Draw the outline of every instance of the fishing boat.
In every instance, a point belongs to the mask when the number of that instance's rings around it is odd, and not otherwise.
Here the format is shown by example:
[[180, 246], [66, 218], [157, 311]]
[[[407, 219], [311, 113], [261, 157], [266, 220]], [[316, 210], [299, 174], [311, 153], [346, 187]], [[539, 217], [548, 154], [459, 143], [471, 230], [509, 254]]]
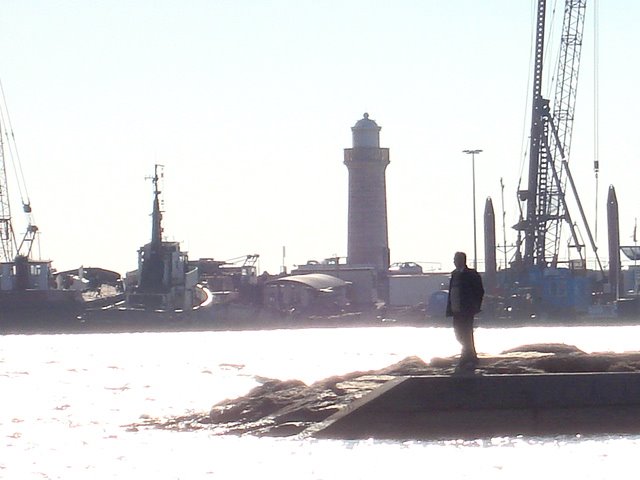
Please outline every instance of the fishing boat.
[[[40, 254], [34, 251], [34, 245], [38, 244], [39, 230], [33, 219], [33, 210], [24, 179], [2, 85], [0, 84], [0, 268], [0, 333], [7, 327], [13, 325], [45, 324], [56, 321], [60, 318], [72, 318], [83, 309], [83, 297], [79, 290], [62, 288], [56, 283], [51, 260], [38, 258]], [[17, 235], [14, 226], [15, 220], [12, 210], [12, 192], [8, 180], [8, 165], [12, 165], [18, 184], [13, 186], [20, 196], [20, 201], [26, 226], [23, 234]]]

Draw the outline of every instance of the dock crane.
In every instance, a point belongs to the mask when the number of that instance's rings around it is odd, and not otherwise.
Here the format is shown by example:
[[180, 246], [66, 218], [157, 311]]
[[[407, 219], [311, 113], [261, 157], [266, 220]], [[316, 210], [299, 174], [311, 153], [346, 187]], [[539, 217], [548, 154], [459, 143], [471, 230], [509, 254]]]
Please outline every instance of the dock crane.
[[[12, 262], [18, 259], [26, 260], [30, 258], [38, 232], [38, 228], [33, 221], [32, 210], [23, 175], [17, 148], [3, 90], [0, 83], [0, 213], [0, 262]], [[12, 215], [7, 176], [7, 163], [9, 159], [15, 169], [18, 190], [20, 194], [23, 212], [26, 216], [27, 226], [22, 237], [18, 243], [13, 225]]]
[[[557, 267], [562, 226], [565, 221], [571, 230], [571, 238], [579, 256], [583, 258], [582, 245], [566, 202], [565, 188], [568, 180], [577, 201], [588, 235], [592, 239], [568, 165], [570, 153], [585, 14], [586, 0], [566, 0], [561, 40], [561, 48], [556, 74], [555, 96], [553, 104], [542, 96], [546, 0], [537, 0], [535, 52], [528, 178], [527, 189], [518, 191], [518, 199], [525, 204], [524, 213], [515, 228], [524, 235], [524, 254], [518, 249], [516, 261], [521, 261], [525, 268]], [[595, 245], [592, 240], [591, 244], [595, 251]]]
[[[0, 83], [0, 309], [6, 321], [15, 312], [19, 312], [18, 319], [24, 319], [23, 315], [26, 311], [50, 314], [55, 311], [62, 311], [65, 315], [79, 311], [82, 299], [79, 291], [57, 288], [53, 276], [52, 261], [34, 258], [33, 249], [38, 240], [39, 230], [34, 222], [31, 204], [27, 191], [14, 134], [1, 82]], [[19, 194], [27, 225], [22, 235], [18, 236], [14, 228], [8, 176], [9, 171], [15, 175], [15, 181], [10, 184]]]
[[[50, 260], [32, 260], [33, 248], [39, 233], [38, 227], [34, 224], [31, 203], [28, 195], [6, 102], [3, 89], [0, 82], [0, 292], [36, 290], [46, 291], [50, 289], [51, 275], [52, 270]], [[23, 212], [26, 216], [27, 225], [22, 237], [18, 240], [13, 224], [8, 177], [8, 161], [12, 165], [16, 178], [14, 185], [20, 194]]]
[[[527, 188], [517, 191], [520, 209], [520, 219], [514, 227], [518, 232], [517, 247], [512, 266], [519, 274], [519, 282], [542, 289], [549, 286], [541, 284], [543, 277], [558, 267], [562, 228], [566, 222], [570, 232], [569, 247], [574, 248], [578, 255], [580, 268], [586, 269], [584, 245], [567, 204], [567, 186], [571, 189], [580, 217], [601, 272], [602, 268], [595, 243], [580, 200], [569, 166], [578, 78], [583, 40], [586, 0], [565, 0], [560, 51], [555, 77], [555, 92], [553, 102], [543, 96], [543, 67], [547, 0], [537, 0], [534, 63], [528, 178]], [[553, 290], [559, 289], [565, 292], [570, 290], [566, 283], [560, 287], [554, 285]], [[583, 304], [587, 297], [585, 293], [582, 298]], [[545, 297], [540, 291], [538, 297]]]

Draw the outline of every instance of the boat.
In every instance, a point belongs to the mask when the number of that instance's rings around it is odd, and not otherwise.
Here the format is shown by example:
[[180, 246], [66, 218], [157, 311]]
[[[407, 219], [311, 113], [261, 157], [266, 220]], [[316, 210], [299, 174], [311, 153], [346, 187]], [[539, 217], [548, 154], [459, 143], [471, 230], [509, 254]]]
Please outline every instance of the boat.
[[88, 330], [119, 330], [131, 331], [185, 327], [191, 321], [201, 325], [210, 323], [214, 317], [211, 311], [212, 297], [208, 288], [200, 282], [198, 267], [189, 261], [187, 252], [182, 251], [179, 242], [163, 240], [160, 182], [163, 177], [163, 165], [155, 164], [152, 178], [153, 196], [151, 240], [138, 249], [138, 269], [126, 273], [123, 283], [124, 294], [110, 302], [96, 306], [87, 306], [83, 312], [78, 326]]
[[[38, 258], [34, 250], [39, 234], [39, 230], [33, 219], [33, 211], [23, 175], [3, 91], [0, 83], [0, 91], [2, 95], [0, 99], [0, 333], [13, 326], [25, 326], [37, 324], [45, 325], [60, 318], [73, 318], [82, 311], [84, 301], [80, 291], [75, 289], [60, 288], [55, 279], [51, 260]], [[23, 233], [19, 238], [14, 227], [15, 219], [12, 213], [12, 199], [10, 195], [13, 191], [9, 188], [8, 169], [9, 164], [13, 166], [18, 185], [12, 185], [19, 194], [26, 225]]]
[[[0, 204], [0, 334], [15, 333], [61, 333], [109, 330], [116, 324], [121, 331], [136, 331], [138, 324], [144, 324], [144, 329], [178, 319], [182, 321], [211, 302], [206, 288], [198, 284], [198, 268], [190, 266], [186, 252], [181, 252], [179, 243], [162, 241], [162, 213], [160, 209], [160, 191], [161, 165], [156, 165], [152, 179], [154, 188], [151, 241], [138, 250], [138, 269], [127, 274], [124, 280], [115, 272], [99, 268], [84, 267], [57, 273], [50, 260], [40, 258], [34, 247], [38, 244], [39, 229], [33, 219], [33, 210], [28, 194], [3, 92], [0, 86]], [[22, 235], [16, 235], [16, 221], [11, 208], [16, 203], [11, 186], [19, 193], [26, 226]], [[8, 166], [12, 167], [19, 185], [9, 185]]]
[[131, 309], [158, 310], [167, 311], [187, 311], [201, 304], [206, 298], [202, 289], [198, 287], [198, 268], [189, 268], [188, 256], [186, 252], [181, 251], [179, 242], [169, 241], [162, 241], [162, 218], [159, 183], [161, 176], [162, 165], [155, 165], [152, 181], [153, 185], [153, 204], [151, 241], [138, 249], [138, 269], [132, 272], [127, 273], [125, 280], [126, 308]]

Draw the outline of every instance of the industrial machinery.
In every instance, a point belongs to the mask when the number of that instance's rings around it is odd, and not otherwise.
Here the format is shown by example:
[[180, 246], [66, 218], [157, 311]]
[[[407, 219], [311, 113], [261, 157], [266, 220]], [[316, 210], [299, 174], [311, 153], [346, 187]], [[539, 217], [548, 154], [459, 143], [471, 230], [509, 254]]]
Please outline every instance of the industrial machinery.
[[[3, 91], [0, 84], [0, 242], [0, 291], [4, 292], [47, 291], [51, 288], [51, 261], [34, 260], [32, 256], [33, 248], [39, 232], [38, 228], [33, 221], [32, 209], [23, 175], [19, 156]], [[13, 185], [20, 195], [22, 207], [27, 225], [19, 242], [14, 229], [8, 180], [8, 162], [15, 174], [16, 181]], [[10, 296], [12, 302], [19, 306], [22, 301], [21, 295], [15, 294]]]
[[[569, 167], [569, 163], [585, 16], [586, 0], [566, 0], [565, 5], [559, 58], [555, 75], [555, 94], [553, 102], [543, 96], [543, 69], [547, 0], [538, 0], [537, 5], [528, 178], [527, 188], [517, 190], [521, 218], [514, 227], [517, 231], [516, 249], [509, 274], [502, 281], [513, 297], [526, 296], [532, 306], [531, 310], [548, 314], [580, 313], [588, 310], [595, 289], [594, 277], [587, 272], [585, 243], [567, 203], [567, 186], [571, 193], [590, 246], [593, 251], [600, 273], [602, 269], [593, 236], [587, 220]], [[563, 227], [569, 227], [568, 249], [576, 258], [559, 259]]]
[[[28, 196], [14, 135], [2, 87], [0, 83], [0, 313], [0, 328], [15, 321], [21, 324], [33, 318], [48, 321], [52, 319], [54, 313], [61, 313], [66, 317], [71, 318], [80, 309], [82, 298], [80, 292], [57, 287], [53, 277], [52, 261], [33, 259], [34, 249], [39, 231], [33, 220], [31, 203]], [[19, 241], [14, 228], [14, 220], [11, 209], [12, 204], [9, 190], [8, 173], [10, 169], [15, 175], [16, 181], [10, 185], [19, 193], [27, 227]]]
[[[0, 104], [0, 262], [12, 262], [18, 258], [28, 259], [31, 254], [38, 229], [33, 223], [32, 210], [22, 171], [21, 165], [8, 111], [4, 97], [4, 92], [0, 91], [2, 98]], [[16, 171], [16, 185], [21, 198], [22, 207], [26, 217], [27, 225], [24, 235], [18, 245], [13, 225], [7, 177], [7, 161], [10, 161]]]

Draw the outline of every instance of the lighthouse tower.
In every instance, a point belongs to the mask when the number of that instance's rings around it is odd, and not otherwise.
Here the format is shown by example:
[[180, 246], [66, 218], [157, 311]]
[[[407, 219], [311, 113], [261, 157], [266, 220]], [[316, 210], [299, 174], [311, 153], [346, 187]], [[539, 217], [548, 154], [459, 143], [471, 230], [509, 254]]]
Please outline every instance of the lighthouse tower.
[[344, 162], [349, 172], [348, 235], [348, 263], [354, 265], [372, 265], [380, 272], [386, 272], [389, 267], [390, 256], [388, 238], [385, 171], [389, 161], [389, 148], [380, 148], [379, 135], [381, 128], [366, 113], [352, 128], [353, 148], [344, 149]]

